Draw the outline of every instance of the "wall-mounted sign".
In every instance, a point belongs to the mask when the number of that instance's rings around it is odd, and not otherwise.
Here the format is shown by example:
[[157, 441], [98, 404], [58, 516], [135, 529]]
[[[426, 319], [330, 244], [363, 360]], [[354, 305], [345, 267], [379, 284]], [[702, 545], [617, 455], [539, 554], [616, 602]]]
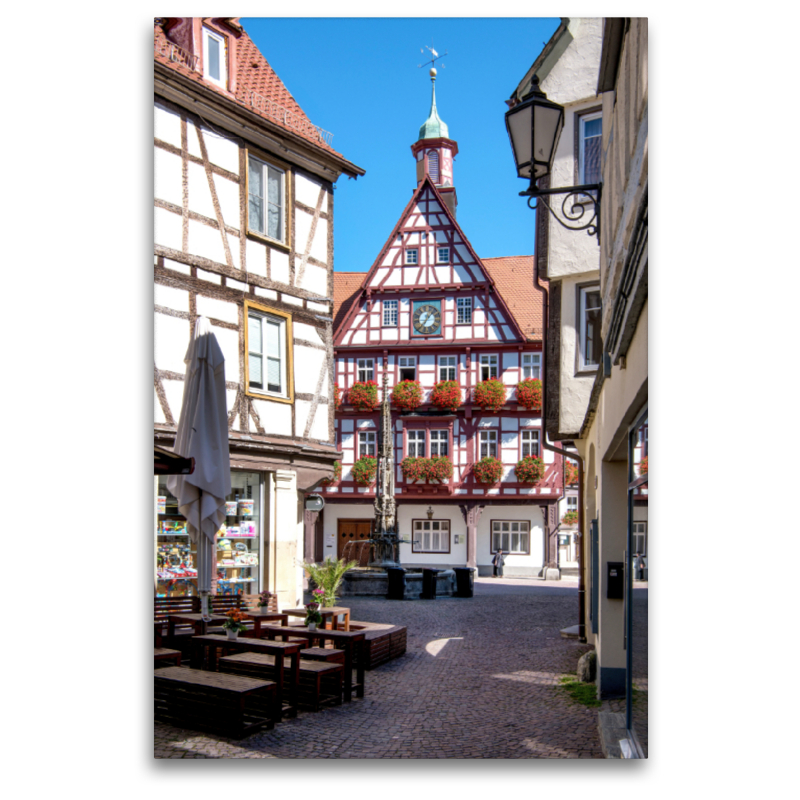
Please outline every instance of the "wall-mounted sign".
[[426, 336], [439, 334], [441, 330], [441, 300], [426, 300], [416, 301], [413, 302], [412, 325], [412, 335], [417, 336]]
[[305, 509], [309, 511], [321, 511], [324, 507], [324, 500], [319, 494], [311, 494], [305, 497]]

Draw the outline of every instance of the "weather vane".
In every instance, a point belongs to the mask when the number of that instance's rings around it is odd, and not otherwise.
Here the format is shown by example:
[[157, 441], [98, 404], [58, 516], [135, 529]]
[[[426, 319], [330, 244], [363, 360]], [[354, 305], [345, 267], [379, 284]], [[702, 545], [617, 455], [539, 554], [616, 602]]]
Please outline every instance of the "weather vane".
[[[421, 51], [424, 55], [424, 48], [429, 50], [432, 56], [431, 60], [422, 64], [418, 65], [418, 69], [429, 64], [431, 65], [434, 76], [435, 74], [435, 62], [439, 59], [444, 57], [448, 55], [447, 50], [443, 55], [439, 55], [437, 51], [431, 46], [425, 46]], [[442, 63], [441, 66], [443, 68], [446, 66]]]

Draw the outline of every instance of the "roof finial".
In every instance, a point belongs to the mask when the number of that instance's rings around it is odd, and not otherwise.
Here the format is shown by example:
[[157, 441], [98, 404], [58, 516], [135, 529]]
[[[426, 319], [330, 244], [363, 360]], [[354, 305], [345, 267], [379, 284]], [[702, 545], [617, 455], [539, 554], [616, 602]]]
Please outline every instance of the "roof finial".
[[[447, 55], [446, 51], [444, 55], [439, 55], [437, 51], [432, 47], [425, 46], [430, 52], [432, 56], [431, 60], [422, 64], [418, 65], [418, 69], [431, 63], [430, 75], [432, 84], [432, 101], [431, 108], [428, 119], [423, 124], [420, 129], [418, 140], [437, 138], [449, 138], [448, 126], [439, 118], [436, 106], [435, 89], [435, 83], [437, 71], [434, 65], [436, 61]], [[441, 67], [446, 67], [442, 62]], [[424, 53], [424, 48], [420, 51]]]

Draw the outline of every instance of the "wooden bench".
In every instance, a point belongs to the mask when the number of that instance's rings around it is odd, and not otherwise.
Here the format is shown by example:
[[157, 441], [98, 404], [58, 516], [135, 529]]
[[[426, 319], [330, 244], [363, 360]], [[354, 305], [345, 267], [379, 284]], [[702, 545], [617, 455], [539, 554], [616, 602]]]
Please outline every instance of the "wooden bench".
[[339, 663], [343, 665], [345, 662], [345, 654], [343, 650], [321, 647], [305, 648], [300, 651], [300, 657], [307, 660], [324, 662], [329, 663]]
[[350, 631], [362, 631], [365, 635], [365, 646], [361, 649], [365, 656], [365, 669], [370, 670], [404, 654], [407, 648], [407, 627], [359, 621], [350, 621]]
[[[300, 709], [318, 711], [321, 706], [329, 704], [341, 705], [343, 695], [343, 675], [344, 665], [340, 663], [328, 663], [301, 659], [299, 667], [299, 681], [297, 693], [297, 702]], [[268, 680], [273, 680], [275, 675], [275, 656], [258, 653], [241, 653], [220, 658], [218, 663], [220, 672], [246, 676]], [[286, 659], [285, 668], [290, 666]]]
[[244, 676], [203, 671], [184, 667], [168, 667], [154, 671], [154, 702], [156, 719], [177, 726], [206, 731], [238, 739], [265, 728], [270, 729], [274, 726], [275, 683]]
[[156, 647], [154, 650], [154, 655], [155, 667], [158, 668], [161, 664], [161, 662], [165, 662], [174, 661], [176, 666], [181, 666], [181, 652], [176, 650], [160, 647]]

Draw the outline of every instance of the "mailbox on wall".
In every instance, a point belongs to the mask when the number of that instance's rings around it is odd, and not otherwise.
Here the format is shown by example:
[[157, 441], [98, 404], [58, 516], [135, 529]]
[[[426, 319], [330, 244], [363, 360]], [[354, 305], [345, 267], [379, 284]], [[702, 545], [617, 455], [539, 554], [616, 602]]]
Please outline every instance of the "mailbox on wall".
[[607, 599], [624, 599], [624, 562], [607, 562]]

